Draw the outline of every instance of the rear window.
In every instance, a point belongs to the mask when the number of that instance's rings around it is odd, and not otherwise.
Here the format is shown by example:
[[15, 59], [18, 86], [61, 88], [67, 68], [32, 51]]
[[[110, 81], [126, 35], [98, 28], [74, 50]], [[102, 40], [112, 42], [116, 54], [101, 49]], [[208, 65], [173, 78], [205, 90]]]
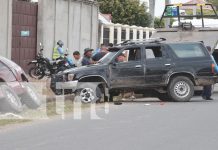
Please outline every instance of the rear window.
[[177, 56], [177, 57], [182, 58], [200, 57], [204, 57], [206, 55], [203, 48], [202, 49], [202, 45], [198, 44], [191, 43], [189, 44], [181, 44], [175, 43], [177, 44], [169, 44], [169, 45], [174, 52]]

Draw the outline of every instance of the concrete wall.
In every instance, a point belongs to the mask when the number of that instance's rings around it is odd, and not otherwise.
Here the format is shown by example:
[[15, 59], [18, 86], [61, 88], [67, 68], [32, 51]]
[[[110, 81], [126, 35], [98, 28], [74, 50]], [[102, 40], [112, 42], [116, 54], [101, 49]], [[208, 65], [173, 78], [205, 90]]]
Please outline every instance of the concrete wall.
[[95, 3], [91, 2], [87, 2], [87, 0], [39, 0], [38, 21], [38, 46], [41, 41], [43, 43], [46, 57], [51, 57], [53, 48], [58, 40], [62, 40], [65, 44], [64, 47], [69, 49], [70, 54], [77, 50], [83, 53], [84, 48], [90, 47], [93, 48], [97, 48], [98, 38], [98, 7]]
[[0, 55], [8, 58], [11, 59], [11, 50], [12, 44], [11, 46], [12, 32], [12, 0], [0, 0], [0, 45], [1, 43], [0, 50]]

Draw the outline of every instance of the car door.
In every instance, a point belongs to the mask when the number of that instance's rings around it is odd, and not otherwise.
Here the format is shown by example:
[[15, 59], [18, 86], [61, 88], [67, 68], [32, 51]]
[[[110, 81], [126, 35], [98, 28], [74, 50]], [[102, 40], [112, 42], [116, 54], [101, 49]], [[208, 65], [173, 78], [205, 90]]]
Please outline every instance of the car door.
[[[115, 59], [112, 64], [111, 62], [110, 69], [110, 79], [111, 87], [115, 88], [118, 87], [134, 87], [143, 86], [144, 84], [144, 65], [141, 58], [142, 51], [142, 47], [130, 47], [132, 48], [125, 49], [121, 51], [121, 52], [117, 54]], [[119, 61], [117, 60], [120, 55], [124, 55], [125, 56], [125, 60], [123, 61]]]
[[146, 46], [144, 50], [145, 58], [146, 69], [145, 74], [145, 84], [148, 85], [153, 86], [158, 85], [165, 84], [166, 79], [169, 71], [172, 67], [172, 61], [166, 51], [163, 45], [148, 45], [150, 46]]

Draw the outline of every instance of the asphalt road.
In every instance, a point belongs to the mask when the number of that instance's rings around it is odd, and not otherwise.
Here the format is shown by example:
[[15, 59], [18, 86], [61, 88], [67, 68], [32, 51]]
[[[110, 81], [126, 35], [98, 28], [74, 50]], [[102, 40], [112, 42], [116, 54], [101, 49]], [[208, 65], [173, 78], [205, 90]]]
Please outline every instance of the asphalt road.
[[90, 117], [89, 111], [84, 111], [82, 120], [74, 120], [71, 114], [64, 120], [56, 119], [30, 125], [26, 125], [10, 129], [0, 129], [0, 150], [71, 150], [69, 149], [81, 150], [146, 150], [217, 150], [218, 146], [218, 95], [213, 96], [216, 100], [208, 102], [206, 101], [202, 101], [200, 97], [194, 99], [188, 103], [161, 103], [157, 101], [150, 101], [147, 99], [143, 102], [126, 103], [119, 106], [111, 105], [109, 114], [105, 114], [103, 106], [97, 107], [97, 113], [104, 119], [98, 120], [90, 120], [89, 115]]

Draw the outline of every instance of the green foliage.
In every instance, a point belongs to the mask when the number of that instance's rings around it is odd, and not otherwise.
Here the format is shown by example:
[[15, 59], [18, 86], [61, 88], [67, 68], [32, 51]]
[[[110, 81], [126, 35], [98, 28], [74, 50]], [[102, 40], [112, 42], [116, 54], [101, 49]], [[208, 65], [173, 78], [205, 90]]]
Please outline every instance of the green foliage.
[[100, 7], [100, 11], [101, 13], [110, 14], [112, 15], [112, 22], [115, 23], [125, 24], [132, 25], [141, 26], [143, 27], [150, 26], [152, 19], [151, 15], [150, 14], [146, 12], [147, 8], [145, 3], [140, 4], [139, 0], [98, 0]]
[[[154, 21], [154, 28], [164, 28], [165, 26], [165, 19], [161, 19], [163, 20], [160, 22], [160, 18], [158, 18], [156, 17]], [[175, 20], [171, 18], [170, 21], [170, 25], [172, 25]]]
[[154, 28], [164, 28], [165, 24], [163, 19], [160, 23], [160, 18], [155, 18], [154, 23]]

